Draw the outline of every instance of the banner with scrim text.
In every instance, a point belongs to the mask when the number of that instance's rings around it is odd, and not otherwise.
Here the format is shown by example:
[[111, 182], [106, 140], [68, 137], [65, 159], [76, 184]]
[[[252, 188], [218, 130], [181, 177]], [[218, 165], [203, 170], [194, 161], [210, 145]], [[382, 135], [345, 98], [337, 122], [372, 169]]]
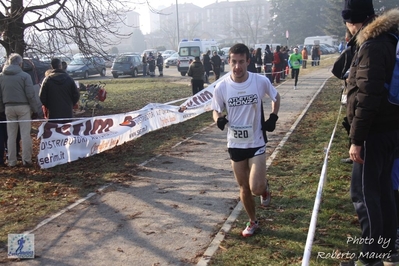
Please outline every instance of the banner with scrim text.
[[45, 122], [39, 127], [38, 138], [40, 138], [40, 146], [37, 160], [40, 168], [48, 168], [63, 164], [94, 155], [110, 149], [116, 146], [140, 137], [149, 132], [175, 124], [183, 122], [211, 110], [211, 102], [213, 95], [214, 87], [214, 83], [198, 93], [187, 99], [182, 105], [178, 106], [155, 103], [151, 103], [139, 110], [121, 114], [85, 118], [65, 124], [61, 124]]

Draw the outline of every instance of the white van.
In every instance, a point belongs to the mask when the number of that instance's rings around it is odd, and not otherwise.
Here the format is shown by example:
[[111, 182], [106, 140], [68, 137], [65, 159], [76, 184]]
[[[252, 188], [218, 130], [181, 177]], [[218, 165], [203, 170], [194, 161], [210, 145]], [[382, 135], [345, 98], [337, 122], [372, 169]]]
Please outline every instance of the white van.
[[211, 52], [211, 58], [214, 51], [216, 51], [221, 58], [222, 59], [221, 72], [224, 72], [225, 61], [225, 57], [224, 53], [220, 50], [216, 41], [212, 40], [203, 40], [194, 38], [193, 40], [184, 39], [179, 43], [178, 50], [179, 58], [177, 68], [181, 75], [185, 76], [189, 68], [190, 60], [194, 60], [195, 57], [198, 56], [202, 59], [202, 54], [206, 53], [209, 49]]
[[309, 36], [311, 37], [306, 37], [304, 41], [304, 45], [312, 45], [323, 44], [327, 44], [331, 46], [337, 46], [338, 44], [338, 39], [333, 37], [334, 36]]

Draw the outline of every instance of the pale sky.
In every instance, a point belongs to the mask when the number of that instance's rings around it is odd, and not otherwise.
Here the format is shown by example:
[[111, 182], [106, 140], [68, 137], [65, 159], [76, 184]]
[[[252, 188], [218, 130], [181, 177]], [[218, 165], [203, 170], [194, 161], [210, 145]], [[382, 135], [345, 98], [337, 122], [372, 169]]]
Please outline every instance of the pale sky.
[[[146, 0], [136, 0], [134, 6], [136, 9], [134, 10], [140, 14], [140, 27], [143, 33], [144, 34], [149, 33], [150, 27], [150, 13], [148, 5], [146, 4]], [[147, 0], [148, 4], [155, 10], [159, 10], [176, 4], [176, 0]], [[216, 2], [218, 0], [177, 0], [177, 4], [191, 3], [200, 7], [206, 6]], [[228, 0], [220, 0], [218, 2], [223, 2]], [[236, 0], [229, 0], [231, 2]]]

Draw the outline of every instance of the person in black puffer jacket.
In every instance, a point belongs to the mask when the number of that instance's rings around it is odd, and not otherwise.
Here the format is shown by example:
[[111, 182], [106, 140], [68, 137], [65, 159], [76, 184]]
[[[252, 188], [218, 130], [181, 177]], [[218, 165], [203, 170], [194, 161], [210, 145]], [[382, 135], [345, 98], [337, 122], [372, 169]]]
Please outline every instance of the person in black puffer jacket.
[[[355, 53], [351, 63], [347, 85], [347, 116], [350, 127], [349, 135], [351, 142], [349, 153], [350, 158], [353, 162], [351, 181], [351, 198], [358, 216], [362, 233], [360, 239], [369, 239], [370, 241], [363, 242], [361, 254], [376, 254], [372, 257], [358, 257], [362, 265], [383, 265], [382, 260], [392, 262], [399, 262], [399, 256], [395, 247], [397, 225], [396, 210], [391, 174], [395, 151], [399, 144], [399, 106], [392, 104], [388, 101], [388, 91], [383, 85], [390, 82], [394, 68], [397, 39], [389, 33], [397, 34], [399, 27], [399, 9], [393, 9], [386, 12], [377, 17], [374, 12], [372, 0], [345, 0], [345, 6], [342, 12], [342, 16], [346, 26], [353, 36], [347, 45], [355, 48]], [[388, 258], [382, 256], [388, 254]], [[380, 239], [384, 239], [383, 244]]]
[[192, 77], [192, 78], [191, 82], [193, 95], [197, 93], [202, 90], [203, 90], [204, 86], [204, 74], [205, 72], [204, 67], [200, 59], [201, 58], [197, 56], [191, 64], [190, 64], [188, 72], [188, 76]]
[[47, 76], [44, 80], [41, 86], [39, 94], [41, 102], [48, 112], [48, 117], [51, 121], [51, 119], [67, 118], [68, 119], [53, 121], [59, 123], [67, 123], [73, 121], [69, 118], [73, 118], [73, 107], [79, 100], [80, 94], [75, 82], [62, 68], [61, 60], [57, 58], [53, 58], [51, 62], [52, 69], [47, 72]]

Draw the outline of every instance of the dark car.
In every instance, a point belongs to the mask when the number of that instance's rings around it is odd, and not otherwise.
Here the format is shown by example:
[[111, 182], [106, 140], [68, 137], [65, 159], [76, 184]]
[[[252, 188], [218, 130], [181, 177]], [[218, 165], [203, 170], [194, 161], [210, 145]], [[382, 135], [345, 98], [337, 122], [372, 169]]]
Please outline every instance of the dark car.
[[95, 75], [100, 74], [101, 76], [105, 76], [106, 74], [106, 69], [105, 62], [102, 58], [98, 57], [74, 57], [74, 58], [68, 65], [67, 69], [67, 73], [72, 77], [76, 77], [87, 78], [91, 75]]
[[133, 77], [137, 77], [139, 73], [143, 73], [143, 66], [140, 55], [134, 54], [128, 54], [130, 55], [123, 54], [125, 55], [120, 55], [114, 59], [111, 69], [111, 72], [114, 78], [117, 78], [122, 75], [129, 75]]

